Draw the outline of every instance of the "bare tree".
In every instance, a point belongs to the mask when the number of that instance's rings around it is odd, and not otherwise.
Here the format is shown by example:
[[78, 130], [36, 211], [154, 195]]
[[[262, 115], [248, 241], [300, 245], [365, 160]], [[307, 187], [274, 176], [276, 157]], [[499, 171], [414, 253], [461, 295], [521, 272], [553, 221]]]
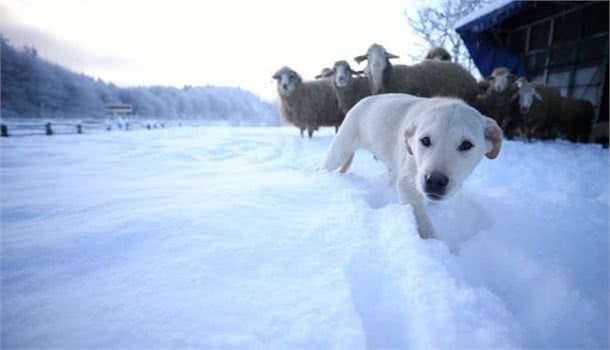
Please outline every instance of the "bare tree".
[[475, 71], [471, 58], [462, 40], [455, 30], [455, 24], [461, 19], [474, 11], [491, 3], [494, 0], [441, 0], [428, 5], [431, 2], [421, 2], [414, 14], [405, 13], [408, 22], [412, 29], [431, 47], [443, 47], [449, 51], [452, 55], [454, 62], [461, 64], [471, 72]]

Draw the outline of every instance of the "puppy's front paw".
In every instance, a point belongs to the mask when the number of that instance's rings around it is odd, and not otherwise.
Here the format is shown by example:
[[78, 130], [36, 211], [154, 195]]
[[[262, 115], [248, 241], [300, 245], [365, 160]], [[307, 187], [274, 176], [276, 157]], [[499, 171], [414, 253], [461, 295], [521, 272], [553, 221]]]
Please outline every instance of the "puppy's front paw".
[[434, 230], [434, 229], [431, 224], [432, 223], [426, 222], [428, 223], [420, 223], [418, 226], [418, 232], [421, 238], [424, 239], [430, 239], [435, 237]]

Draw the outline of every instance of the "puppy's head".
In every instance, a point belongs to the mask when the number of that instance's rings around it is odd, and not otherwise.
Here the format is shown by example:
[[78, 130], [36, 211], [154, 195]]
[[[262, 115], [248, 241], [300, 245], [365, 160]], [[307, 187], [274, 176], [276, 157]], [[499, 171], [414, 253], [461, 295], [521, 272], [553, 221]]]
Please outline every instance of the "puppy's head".
[[302, 81], [302, 80], [298, 73], [288, 67], [283, 67], [271, 77], [277, 81], [277, 91], [280, 96], [290, 96]]
[[416, 112], [420, 115], [407, 128], [404, 134], [405, 140], [404, 147], [407, 147], [408, 156], [414, 157], [417, 171], [415, 182], [417, 190], [426, 198], [432, 200], [442, 200], [454, 194], [461, 186], [463, 182], [474, 169], [484, 155], [493, 160], [497, 156], [500, 150], [503, 135], [502, 131], [495, 121], [482, 115], [475, 109], [458, 100], [446, 99], [432, 99], [423, 103], [427, 104]]

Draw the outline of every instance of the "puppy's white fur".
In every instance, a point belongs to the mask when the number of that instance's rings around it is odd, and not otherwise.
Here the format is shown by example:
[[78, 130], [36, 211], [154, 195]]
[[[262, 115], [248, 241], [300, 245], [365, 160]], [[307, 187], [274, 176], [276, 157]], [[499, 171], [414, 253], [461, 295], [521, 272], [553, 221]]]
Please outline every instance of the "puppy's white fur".
[[[348, 170], [356, 149], [365, 148], [385, 164], [397, 189], [401, 203], [412, 205], [419, 233], [422, 238], [434, 237], [434, 231], [425, 209], [425, 200], [430, 199], [440, 200], [426, 192], [425, 177], [433, 172], [442, 173], [449, 179], [443, 198], [447, 198], [456, 192], [484, 155], [491, 159], [498, 155], [502, 140], [502, 131], [494, 120], [484, 116], [461, 100], [449, 98], [420, 98], [405, 94], [386, 94], [368, 97], [362, 100], [349, 111], [327, 153], [322, 169], [332, 171], [339, 168], [342, 173]], [[460, 150], [460, 146], [466, 141], [473, 146], [467, 150]], [[431, 143], [422, 142], [422, 138], [427, 138]]]

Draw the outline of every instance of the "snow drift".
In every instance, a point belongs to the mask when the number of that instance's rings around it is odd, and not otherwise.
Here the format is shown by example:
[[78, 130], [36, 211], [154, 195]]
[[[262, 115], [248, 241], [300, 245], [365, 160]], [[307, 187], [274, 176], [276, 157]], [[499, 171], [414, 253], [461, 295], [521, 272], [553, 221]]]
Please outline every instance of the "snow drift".
[[315, 172], [332, 137], [329, 129], [324, 136], [304, 141], [293, 128], [242, 128], [212, 127], [9, 139], [0, 139], [2, 347], [75, 347], [350, 348], [608, 348], [608, 153], [596, 145], [506, 142], [498, 160], [482, 162], [457, 197], [428, 209], [441, 239], [424, 241], [418, 238], [411, 213], [399, 203], [380, 165], [366, 152], [358, 152], [350, 172], [344, 176]]

